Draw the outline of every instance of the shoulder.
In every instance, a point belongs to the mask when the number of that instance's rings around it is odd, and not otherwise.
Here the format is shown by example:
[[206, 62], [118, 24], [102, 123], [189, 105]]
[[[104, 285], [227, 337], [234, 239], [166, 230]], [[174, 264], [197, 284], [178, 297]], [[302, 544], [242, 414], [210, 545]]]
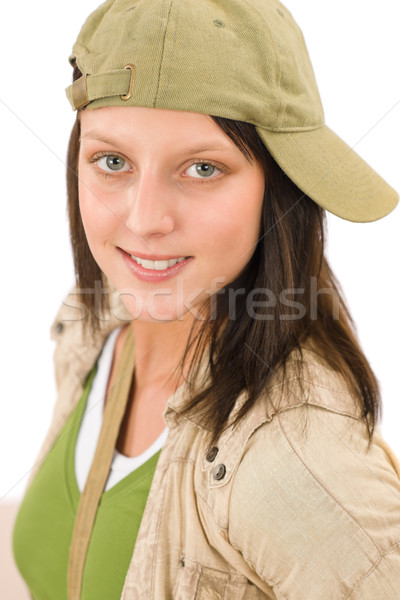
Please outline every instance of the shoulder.
[[54, 358], [55, 375], [57, 387], [57, 400], [54, 407], [49, 429], [41, 448], [30, 478], [32, 480], [42, 460], [54, 443], [81, 395], [85, 381], [105, 343], [109, 333], [124, 322], [119, 316], [125, 314], [114, 291], [110, 288], [110, 292], [114, 297], [112, 303], [114, 309], [102, 315], [99, 330], [94, 334], [90, 332], [89, 328], [85, 328], [85, 321], [87, 314], [85, 307], [80, 300], [79, 290], [74, 286], [64, 299], [51, 326], [51, 338], [55, 341]]
[[127, 315], [114, 289], [110, 287], [105, 288], [110, 295], [110, 309], [99, 317], [99, 329], [93, 333], [87, 325], [88, 321], [87, 309], [81, 301], [78, 287], [73, 287], [65, 297], [57, 313], [50, 330], [51, 338], [55, 342], [54, 359], [55, 371], [58, 389], [62, 386], [65, 379], [72, 376], [82, 384], [93, 365], [111, 331], [127, 322]]
[[111, 310], [107, 314], [103, 314], [99, 322], [99, 328], [93, 333], [87, 325], [87, 317], [86, 308], [81, 302], [77, 288], [73, 288], [64, 299], [51, 328], [51, 337], [55, 341], [54, 358], [54, 364], [57, 389], [57, 399], [54, 408], [48, 439], [53, 441], [78, 401], [82, 393], [85, 382], [97, 359], [110, 333], [124, 322], [116, 316], [123, 313]]
[[[302, 381], [289, 375], [284, 384], [278, 377], [267, 392], [273, 401], [266, 418], [250, 431], [233, 478], [229, 508], [229, 522], [228, 533], [231, 544], [239, 550], [260, 576], [278, 589], [283, 598], [357, 598], [351, 594], [371, 572], [371, 582], [376, 573], [377, 565], [394, 556], [397, 574], [387, 585], [400, 587], [400, 494], [399, 465], [377, 430], [370, 445], [366, 428], [357, 404], [341, 377], [326, 366], [312, 353], [306, 355]], [[262, 414], [262, 400], [255, 411]], [[366, 595], [359, 598], [372, 598], [376, 596]]]

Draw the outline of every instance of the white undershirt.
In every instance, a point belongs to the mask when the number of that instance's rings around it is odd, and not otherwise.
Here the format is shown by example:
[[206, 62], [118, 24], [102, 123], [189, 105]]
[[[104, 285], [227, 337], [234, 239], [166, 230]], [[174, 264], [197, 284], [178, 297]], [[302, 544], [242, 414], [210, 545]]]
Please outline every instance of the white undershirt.
[[[93, 460], [102, 423], [105, 396], [111, 369], [115, 345], [120, 328], [116, 328], [108, 337], [98, 360], [98, 368], [92, 382], [78, 436], [75, 451], [75, 468], [76, 478], [79, 490], [82, 492]], [[154, 442], [140, 455], [133, 457], [128, 457], [115, 450], [108, 480], [105, 487], [105, 492], [143, 464], [162, 448], [168, 433], [167, 427]]]

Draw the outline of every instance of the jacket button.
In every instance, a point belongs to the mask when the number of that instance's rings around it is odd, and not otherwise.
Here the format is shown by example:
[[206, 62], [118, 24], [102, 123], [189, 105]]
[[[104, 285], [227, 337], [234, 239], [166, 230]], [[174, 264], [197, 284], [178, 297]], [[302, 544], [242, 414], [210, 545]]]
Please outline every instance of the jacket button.
[[224, 464], [218, 464], [213, 471], [213, 478], [218, 481], [223, 479], [225, 476], [226, 472], [226, 468]]
[[63, 332], [64, 328], [64, 324], [61, 322], [57, 322], [55, 326], [55, 331], [57, 334], [61, 334]]
[[215, 459], [218, 453], [219, 449], [216, 447], [212, 447], [208, 452], [206, 456], [206, 460], [209, 462], [213, 462]]

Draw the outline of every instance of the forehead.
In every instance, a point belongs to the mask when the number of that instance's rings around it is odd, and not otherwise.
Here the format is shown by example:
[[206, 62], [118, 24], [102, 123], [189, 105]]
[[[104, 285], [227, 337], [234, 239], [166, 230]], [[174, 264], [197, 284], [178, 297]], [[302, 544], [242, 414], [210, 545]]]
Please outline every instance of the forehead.
[[218, 126], [210, 116], [196, 113], [139, 107], [102, 107], [104, 108], [84, 110], [80, 113], [81, 133], [81, 140], [98, 140], [106, 143], [115, 141], [126, 142], [159, 143], [172, 147], [179, 144], [196, 146], [199, 151], [213, 150], [228, 151], [239, 151], [232, 141]]
[[122, 132], [142, 131], [142, 129], [163, 131], [172, 130], [179, 134], [188, 130], [196, 130], [217, 134], [221, 131], [210, 116], [197, 113], [142, 107], [110, 107], [112, 106], [95, 109], [88, 109], [81, 111], [80, 118], [82, 129], [90, 129], [94, 127], [99, 128], [112, 126]]

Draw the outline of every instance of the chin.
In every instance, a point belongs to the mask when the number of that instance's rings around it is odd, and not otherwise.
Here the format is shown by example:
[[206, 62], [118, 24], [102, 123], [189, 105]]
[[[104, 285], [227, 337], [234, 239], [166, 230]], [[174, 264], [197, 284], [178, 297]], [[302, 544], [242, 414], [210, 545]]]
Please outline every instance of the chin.
[[183, 320], [185, 313], [187, 312], [184, 307], [177, 307], [162, 303], [150, 303], [140, 302], [140, 298], [136, 298], [134, 299], [128, 295], [121, 295], [121, 300], [134, 321], [153, 323], [168, 323]]

